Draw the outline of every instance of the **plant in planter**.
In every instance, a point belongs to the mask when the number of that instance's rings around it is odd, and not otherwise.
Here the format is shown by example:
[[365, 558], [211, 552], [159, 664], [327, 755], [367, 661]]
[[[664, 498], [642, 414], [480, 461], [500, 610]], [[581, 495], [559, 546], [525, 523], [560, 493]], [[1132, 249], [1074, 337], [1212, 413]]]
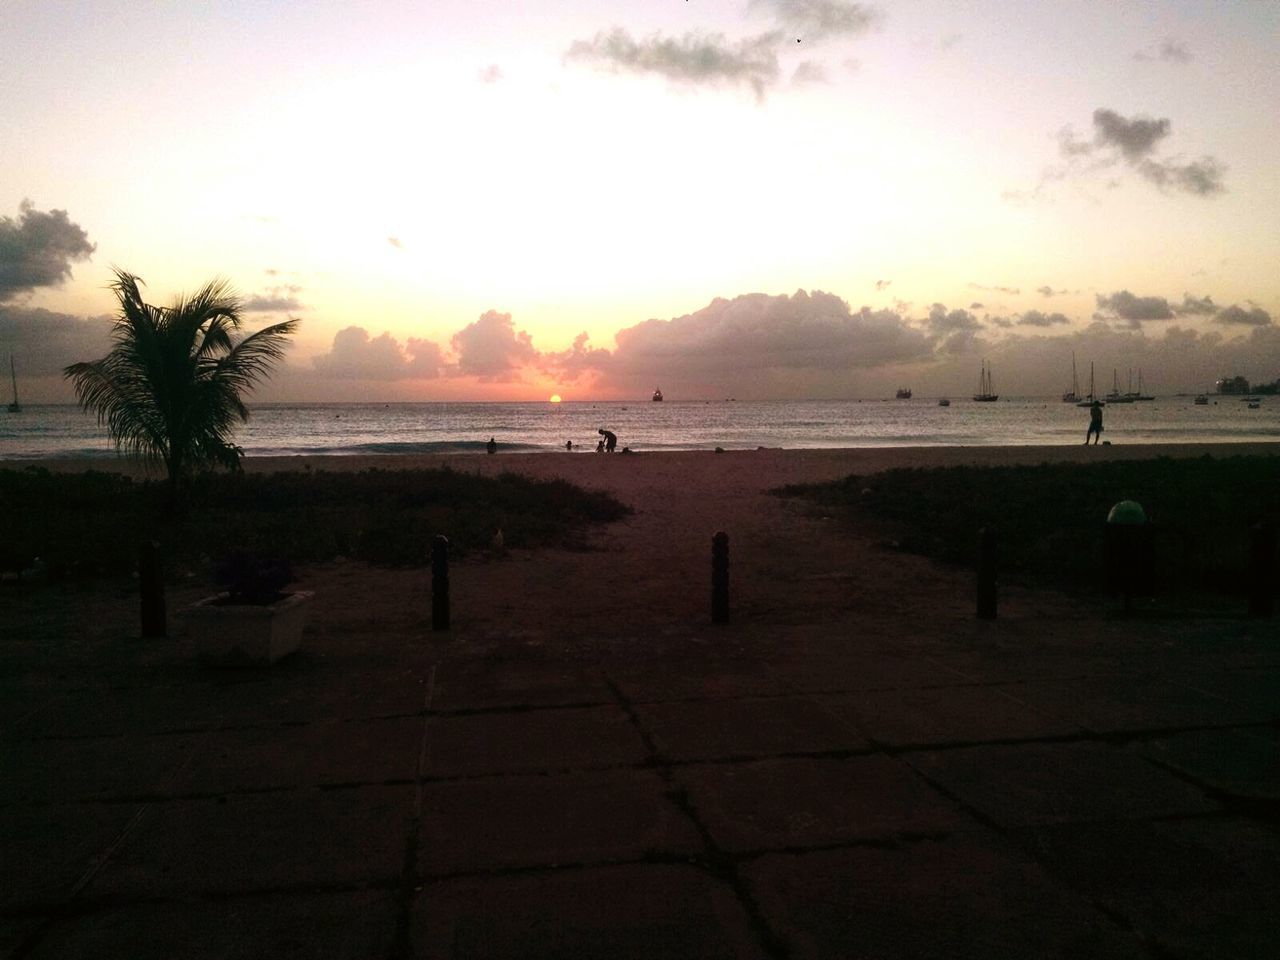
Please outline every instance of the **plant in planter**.
[[218, 565], [215, 579], [226, 591], [195, 603], [188, 611], [189, 634], [201, 659], [223, 665], [263, 665], [273, 663], [299, 648], [307, 614], [314, 593], [308, 591], [286, 592], [284, 588], [292, 581], [292, 571], [288, 561], [234, 554]]

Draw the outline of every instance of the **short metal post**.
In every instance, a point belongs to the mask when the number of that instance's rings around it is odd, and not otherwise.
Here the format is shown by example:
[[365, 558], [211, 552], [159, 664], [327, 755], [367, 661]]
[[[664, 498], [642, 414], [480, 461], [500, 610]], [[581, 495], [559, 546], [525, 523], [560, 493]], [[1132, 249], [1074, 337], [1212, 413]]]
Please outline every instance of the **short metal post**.
[[439, 534], [433, 539], [431, 553], [432, 581], [432, 629], [437, 632], [450, 630], [450, 620], [448, 554], [449, 542], [445, 536]]
[[729, 623], [729, 545], [727, 533], [720, 531], [712, 537], [712, 579], [711, 602], [713, 623]]
[[978, 619], [997, 619], [997, 538], [996, 529], [987, 527], [980, 529], [978, 537], [977, 586], [977, 607], [976, 614]]
[[166, 621], [166, 609], [164, 583], [159, 543], [155, 541], [141, 541], [138, 546], [138, 553], [141, 619], [141, 635], [143, 639], [160, 638], [167, 636]]
[[1277, 541], [1277, 532], [1275, 526], [1264, 522], [1251, 527], [1250, 558], [1250, 568], [1249, 615], [1253, 617], [1268, 618], [1274, 614], [1275, 576], [1275, 565]]

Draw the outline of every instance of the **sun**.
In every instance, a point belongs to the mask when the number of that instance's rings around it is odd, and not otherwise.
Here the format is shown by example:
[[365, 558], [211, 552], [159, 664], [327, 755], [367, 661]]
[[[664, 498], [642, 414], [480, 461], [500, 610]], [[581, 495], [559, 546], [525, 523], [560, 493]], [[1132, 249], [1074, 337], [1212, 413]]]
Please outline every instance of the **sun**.
[[562, 399], [559, 394], [554, 394], [549, 397], [549, 402], [555, 404], [561, 403]]

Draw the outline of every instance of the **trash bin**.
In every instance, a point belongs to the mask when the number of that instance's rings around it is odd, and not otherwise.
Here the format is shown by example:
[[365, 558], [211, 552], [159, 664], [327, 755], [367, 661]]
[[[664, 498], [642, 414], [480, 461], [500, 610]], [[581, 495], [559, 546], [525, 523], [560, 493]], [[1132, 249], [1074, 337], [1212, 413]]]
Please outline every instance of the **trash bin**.
[[1110, 509], [1104, 527], [1105, 561], [1104, 567], [1108, 590], [1123, 595], [1126, 610], [1130, 609], [1133, 596], [1152, 592], [1154, 555], [1153, 540], [1153, 528], [1142, 506], [1135, 501], [1126, 500], [1117, 503]]

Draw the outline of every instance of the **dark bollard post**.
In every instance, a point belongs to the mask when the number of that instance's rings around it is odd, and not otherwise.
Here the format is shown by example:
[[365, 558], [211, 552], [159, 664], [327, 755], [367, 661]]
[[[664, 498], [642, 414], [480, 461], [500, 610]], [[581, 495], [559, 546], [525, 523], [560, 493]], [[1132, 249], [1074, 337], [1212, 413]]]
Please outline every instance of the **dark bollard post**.
[[1277, 532], [1275, 526], [1264, 522], [1256, 525], [1251, 529], [1249, 615], [1253, 617], [1268, 618], [1274, 614], [1275, 574], [1275, 564], [1277, 541]]
[[141, 635], [144, 639], [165, 637], [167, 633], [165, 595], [159, 543], [155, 541], [143, 541], [138, 545], [140, 594], [141, 604]]
[[982, 528], [979, 532], [977, 574], [977, 619], [997, 619], [997, 536], [995, 528]]
[[712, 537], [712, 581], [711, 602], [713, 623], [729, 623], [729, 547], [727, 534], [721, 530]]
[[449, 542], [445, 536], [437, 535], [433, 540], [431, 552], [432, 580], [432, 629], [437, 632], [450, 630], [448, 555]]

